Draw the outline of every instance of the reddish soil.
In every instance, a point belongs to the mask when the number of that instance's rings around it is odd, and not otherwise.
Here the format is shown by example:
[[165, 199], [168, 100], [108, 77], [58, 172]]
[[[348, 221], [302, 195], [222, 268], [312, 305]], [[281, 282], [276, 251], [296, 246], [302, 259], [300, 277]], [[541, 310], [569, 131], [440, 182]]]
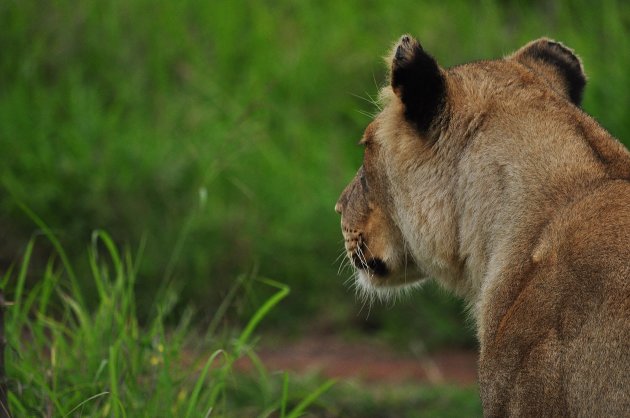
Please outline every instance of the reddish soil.
[[[308, 373], [317, 373], [331, 378], [356, 379], [366, 383], [421, 383], [432, 384], [449, 383], [459, 385], [470, 385], [476, 383], [477, 367], [477, 352], [449, 350], [427, 355], [415, 356], [410, 353], [401, 353], [372, 340], [365, 342], [346, 341], [334, 337], [324, 336], [303, 339], [299, 341], [284, 343], [275, 347], [258, 346], [256, 352], [269, 371], [282, 370], [301, 374]], [[244, 371], [252, 370], [252, 365], [248, 360], [242, 358], [235, 366]]]

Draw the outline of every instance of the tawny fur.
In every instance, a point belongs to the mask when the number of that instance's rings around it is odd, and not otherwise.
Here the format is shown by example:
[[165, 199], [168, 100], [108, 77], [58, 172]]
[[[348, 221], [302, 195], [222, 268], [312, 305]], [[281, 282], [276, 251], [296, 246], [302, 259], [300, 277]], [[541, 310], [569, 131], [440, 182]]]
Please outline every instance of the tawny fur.
[[[503, 59], [471, 63], [440, 71], [446, 82], [446, 94], [439, 114], [429, 130], [421, 131], [408, 120], [399, 87], [382, 89], [383, 109], [365, 132], [365, 160], [359, 173], [342, 194], [336, 208], [341, 213], [348, 256], [353, 258], [358, 244], [387, 267], [387, 274], [379, 275], [354, 258], [362, 286], [376, 291], [432, 278], [467, 300], [476, 322], [481, 349], [478, 373], [485, 416], [514, 416], [630, 416], [630, 153], [577, 106], [575, 80], [585, 80], [580, 62], [569, 48], [542, 38]], [[393, 69], [411, 60], [416, 40], [403, 37], [390, 57]], [[539, 49], [552, 46], [552, 54], [565, 54], [554, 61], [540, 59]]]

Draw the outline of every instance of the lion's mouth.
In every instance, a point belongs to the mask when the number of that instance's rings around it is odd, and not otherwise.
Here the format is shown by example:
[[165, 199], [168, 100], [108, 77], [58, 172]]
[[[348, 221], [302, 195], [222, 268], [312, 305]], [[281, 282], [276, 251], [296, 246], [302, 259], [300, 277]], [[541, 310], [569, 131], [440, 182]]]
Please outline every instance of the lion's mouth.
[[366, 270], [378, 276], [387, 276], [389, 272], [388, 268], [384, 261], [378, 258], [365, 259], [361, 257], [356, 253], [352, 255], [352, 260], [355, 267], [360, 270]]

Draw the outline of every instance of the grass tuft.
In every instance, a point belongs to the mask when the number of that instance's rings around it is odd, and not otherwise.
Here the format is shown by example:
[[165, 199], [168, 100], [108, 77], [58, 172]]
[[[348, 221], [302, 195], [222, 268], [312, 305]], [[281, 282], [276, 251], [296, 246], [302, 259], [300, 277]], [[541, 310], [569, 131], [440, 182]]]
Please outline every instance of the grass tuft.
[[[183, 315], [175, 327], [165, 327], [171, 295], [162, 300], [156, 300], [154, 306], [156, 314], [150, 323], [141, 324], [136, 315], [134, 261], [128, 252], [121, 254], [109, 235], [103, 231], [94, 231], [88, 257], [92, 273], [90, 278], [98, 290], [98, 302], [93, 309], [87, 309], [78, 302], [77, 288], [72, 287], [66, 292], [61, 284], [69, 279], [65, 264], [52, 259], [42, 277], [27, 294], [22, 289], [36, 240], [28, 242], [18, 272], [14, 277], [9, 271], [2, 281], [4, 291], [11, 289], [14, 302], [8, 307], [5, 330], [9, 349], [6, 357], [10, 408], [16, 416], [110, 416], [119, 418], [169, 416], [239, 416], [239, 410], [275, 411], [284, 410], [289, 402], [299, 403], [288, 415], [292, 417], [306, 409], [332, 382], [315, 388], [300, 399], [280, 391], [286, 381], [275, 375], [270, 375], [258, 360], [259, 379], [255, 381], [234, 371], [234, 362], [245, 356], [256, 358], [250, 343], [254, 331], [270, 310], [290, 293], [287, 286], [273, 280], [257, 278], [253, 281], [278, 289], [276, 293], [263, 303], [240, 333], [231, 339], [214, 339], [211, 344], [206, 344], [190, 326], [190, 316]], [[241, 400], [242, 390], [261, 394]], [[212, 352], [201, 368], [199, 361], [205, 357], [204, 352]]]

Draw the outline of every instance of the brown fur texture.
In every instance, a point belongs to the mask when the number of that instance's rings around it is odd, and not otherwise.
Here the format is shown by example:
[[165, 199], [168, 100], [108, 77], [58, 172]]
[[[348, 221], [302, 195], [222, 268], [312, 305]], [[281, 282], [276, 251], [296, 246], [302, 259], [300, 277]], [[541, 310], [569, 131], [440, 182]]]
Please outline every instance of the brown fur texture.
[[597, 417], [630, 415], [630, 153], [578, 107], [586, 78], [577, 55], [561, 44], [547, 39], [536, 40], [504, 59], [480, 61], [443, 70], [412, 37], [404, 35], [391, 54], [391, 85], [382, 90], [383, 109], [368, 127], [363, 138], [365, 153], [362, 167], [340, 197], [335, 209], [342, 215], [342, 228], [348, 256], [357, 269], [357, 285], [368, 293], [383, 294], [432, 278], [467, 300], [477, 325], [480, 347], [479, 377], [484, 414], [489, 417], [518, 416], [558, 416]]

